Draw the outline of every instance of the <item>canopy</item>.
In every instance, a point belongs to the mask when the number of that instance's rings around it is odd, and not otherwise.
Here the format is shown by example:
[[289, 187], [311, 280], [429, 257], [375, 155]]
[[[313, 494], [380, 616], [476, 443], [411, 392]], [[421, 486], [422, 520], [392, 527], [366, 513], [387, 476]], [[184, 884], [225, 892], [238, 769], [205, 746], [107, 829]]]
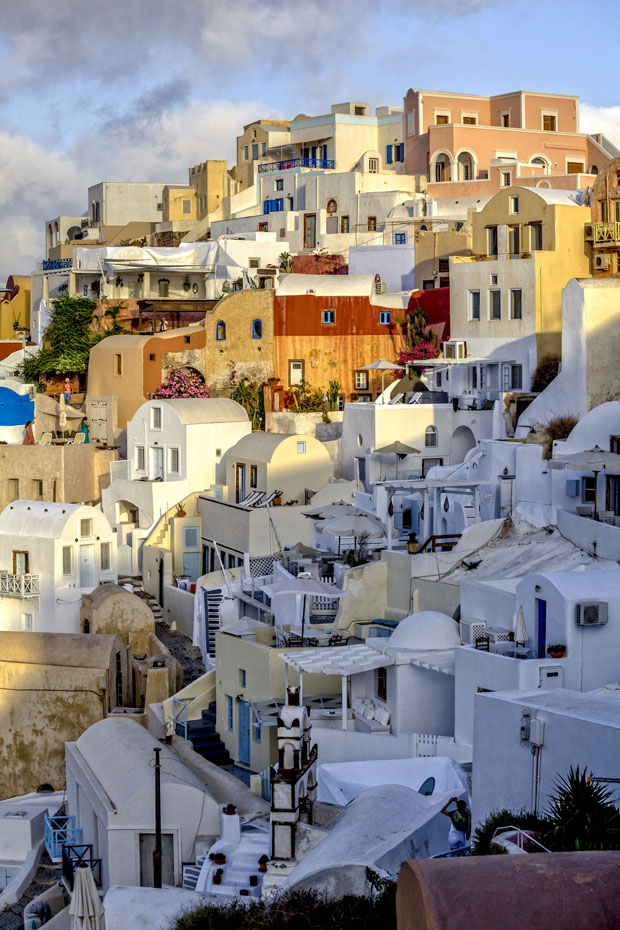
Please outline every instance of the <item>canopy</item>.
[[565, 463], [567, 468], [582, 471], [600, 472], [605, 471], [615, 474], [620, 474], [620, 454], [604, 450], [597, 446], [592, 449], [577, 453], [573, 453], [558, 457], [559, 461]]
[[349, 515], [326, 521], [320, 528], [325, 532], [338, 537], [347, 536], [351, 536], [357, 538], [363, 535], [367, 535], [372, 538], [379, 538], [385, 535], [386, 531], [385, 527], [377, 522], [377, 518], [370, 518], [366, 516], [360, 516]]
[[366, 366], [362, 366], [362, 370], [376, 370], [380, 371], [397, 370], [405, 370], [405, 366], [400, 365], [396, 363], [388, 361], [384, 359], [381, 359]]
[[304, 512], [304, 516], [310, 517], [316, 520], [332, 520], [337, 518], [352, 517], [365, 517], [371, 521], [375, 521], [378, 527], [382, 525], [379, 519], [358, 507], [349, 503], [341, 502], [331, 504], [327, 504], [322, 507], [316, 507]]
[[401, 456], [405, 456], [413, 454], [419, 454], [421, 451], [397, 440], [383, 447], [375, 449], [374, 452], [380, 454], [395, 454]]

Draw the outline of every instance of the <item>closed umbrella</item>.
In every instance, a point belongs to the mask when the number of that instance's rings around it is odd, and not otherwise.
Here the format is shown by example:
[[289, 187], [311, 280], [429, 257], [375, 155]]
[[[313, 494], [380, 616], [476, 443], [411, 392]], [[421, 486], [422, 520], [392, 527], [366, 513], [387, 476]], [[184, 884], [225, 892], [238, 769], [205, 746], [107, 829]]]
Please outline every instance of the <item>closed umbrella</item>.
[[301, 636], [303, 645], [307, 596], [315, 596], [328, 597], [332, 599], [350, 596], [341, 589], [316, 579], [310, 578], [291, 577], [274, 583], [262, 586], [262, 590], [271, 598], [279, 594], [303, 594], [302, 627]]
[[400, 459], [412, 454], [419, 454], [421, 451], [397, 440], [383, 447], [373, 450], [379, 454], [394, 454], [397, 456], [396, 463], [396, 477], [398, 477], [398, 464]]
[[362, 367], [362, 370], [376, 370], [381, 372], [382, 386], [382, 397], [385, 389], [384, 380], [386, 371], [395, 370], [405, 371], [405, 367], [383, 359], [377, 361]]
[[72, 930], [104, 930], [104, 910], [95, 883], [92, 871], [88, 866], [82, 864], [75, 869], [74, 876], [74, 883], [69, 912], [72, 918]]
[[528, 636], [524, 618], [523, 606], [521, 604], [516, 619], [514, 632], [515, 634], [515, 641], [517, 645], [525, 646]]
[[323, 532], [339, 537], [339, 549], [341, 536], [353, 536], [354, 540], [354, 554], [356, 554], [356, 547], [357, 539], [361, 536], [367, 536], [371, 538], [378, 538], [386, 534], [386, 528], [375, 520], [364, 516], [345, 516], [332, 520], [326, 521], [322, 528]]
[[[559, 456], [557, 460], [565, 464], [567, 468], [580, 471], [588, 471], [593, 473], [606, 472], [614, 474], [620, 474], [620, 454], [605, 450], [596, 446], [592, 449], [581, 452]], [[595, 482], [594, 493], [594, 513], [597, 513], [597, 489]]]

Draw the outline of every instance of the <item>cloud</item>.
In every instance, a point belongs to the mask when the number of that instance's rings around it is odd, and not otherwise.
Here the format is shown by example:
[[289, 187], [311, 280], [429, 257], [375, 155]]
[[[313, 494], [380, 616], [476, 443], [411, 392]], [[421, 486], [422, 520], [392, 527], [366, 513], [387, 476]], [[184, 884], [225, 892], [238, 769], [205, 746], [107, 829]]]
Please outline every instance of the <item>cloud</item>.
[[583, 133], [603, 133], [616, 146], [620, 149], [620, 106], [600, 107], [583, 102], [580, 106], [580, 128]]

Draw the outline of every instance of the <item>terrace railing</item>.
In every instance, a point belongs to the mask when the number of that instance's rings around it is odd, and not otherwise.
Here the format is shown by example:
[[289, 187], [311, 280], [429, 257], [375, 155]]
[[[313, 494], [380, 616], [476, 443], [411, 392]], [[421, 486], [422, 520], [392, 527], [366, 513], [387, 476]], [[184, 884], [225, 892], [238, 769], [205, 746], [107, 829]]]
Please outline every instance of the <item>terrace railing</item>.
[[15, 574], [4, 572], [0, 572], [0, 596], [4, 595], [16, 597], [35, 597], [40, 595], [40, 576], [37, 574]]
[[318, 158], [303, 157], [299, 158], [286, 159], [278, 162], [258, 164], [258, 173], [265, 173], [277, 171], [287, 170], [295, 168], [312, 168], [324, 170], [332, 170], [336, 167], [334, 160]]

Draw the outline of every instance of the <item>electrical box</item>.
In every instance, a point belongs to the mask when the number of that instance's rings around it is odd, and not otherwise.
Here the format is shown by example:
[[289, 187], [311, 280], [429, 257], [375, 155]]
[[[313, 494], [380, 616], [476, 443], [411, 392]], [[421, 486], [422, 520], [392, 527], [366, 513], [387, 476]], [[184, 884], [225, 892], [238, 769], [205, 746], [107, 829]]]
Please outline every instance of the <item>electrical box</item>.
[[520, 740], [521, 744], [527, 744], [529, 741], [530, 731], [531, 715], [529, 711], [524, 711], [521, 717], [520, 736]]
[[543, 720], [538, 718], [531, 718], [529, 730], [529, 741], [530, 745], [539, 747], [543, 745], [544, 741], [544, 733], [545, 725]]
[[563, 687], [563, 667], [558, 665], [552, 666], [544, 666], [539, 668], [539, 687], [548, 690], [550, 690]]

